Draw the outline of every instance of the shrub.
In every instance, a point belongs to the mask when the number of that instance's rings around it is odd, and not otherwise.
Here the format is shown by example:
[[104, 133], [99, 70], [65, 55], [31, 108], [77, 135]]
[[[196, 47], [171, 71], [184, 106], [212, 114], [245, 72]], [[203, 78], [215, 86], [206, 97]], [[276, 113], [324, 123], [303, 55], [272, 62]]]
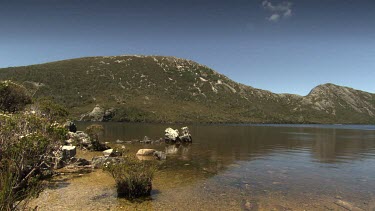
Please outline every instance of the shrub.
[[89, 136], [91, 140], [92, 148], [95, 151], [102, 151], [108, 149], [108, 147], [104, 144], [100, 143], [99, 138], [100, 134], [103, 133], [104, 129], [105, 128], [101, 125], [95, 124], [88, 126], [85, 131]]
[[67, 110], [67, 109], [60, 105], [55, 103], [52, 101], [48, 99], [40, 99], [37, 103], [36, 101], [36, 105], [40, 112], [45, 115], [48, 119], [62, 120], [66, 119], [68, 117], [69, 113]]
[[1, 82], [0, 83], [0, 110], [4, 112], [13, 113], [14, 113], [21, 110], [25, 108], [26, 105], [31, 103], [32, 102], [31, 97], [27, 94], [27, 90], [22, 86], [15, 83], [11, 81], [3, 81]]
[[110, 163], [105, 166], [104, 170], [109, 172], [113, 177], [115, 179], [118, 196], [130, 199], [138, 198], [144, 196], [148, 196], [151, 194], [152, 186], [152, 181], [155, 170], [155, 166], [150, 162], [140, 161], [136, 158], [126, 157], [125, 162], [119, 163]]
[[60, 144], [59, 140], [63, 140], [67, 132], [63, 127], [56, 123], [52, 123], [47, 119], [31, 113], [26, 112], [24, 113], [9, 115], [0, 115], [0, 210], [12, 210], [16, 209], [18, 203], [33, 196], [39, 189], [40, 181], [43, 177], [52, 172], [53, 165], [52, 160], [53, 154], [58, 148]]

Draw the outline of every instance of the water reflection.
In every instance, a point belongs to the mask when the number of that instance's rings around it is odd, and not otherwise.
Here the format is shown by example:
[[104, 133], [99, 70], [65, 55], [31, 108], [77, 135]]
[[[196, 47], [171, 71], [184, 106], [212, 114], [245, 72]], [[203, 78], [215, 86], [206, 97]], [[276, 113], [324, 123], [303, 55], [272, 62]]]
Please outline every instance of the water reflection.
[[[297, 210], [337, 210], [333, 203], [339, 197], [365, 210], [370, 210], [375, 198], [375, 126], [334, 126], [304, 125], [299, 127], [295, 125], [262, 126], [248, 125], [239, 126], [209, 125], [189, 125], [194, 142], [188, 145], [144, 144], [125, 144], [131, 154], [142, 148], [153, 148], [159, 151], [164, 151], [167, 155], [167, 160], [160, 162], [160, 168], [155, 177], [153, 184], [155, 188], [151, 201], [136, 204], [118, 199], [113, 196], [113, 181], [108, 179], [108, 175], [96, 171], [91, 175], [76, 180], [80, 189], [87, 187], [96, 188], [94, 197], [99, 203], [94, 205], [106, 209], [114, 205], [120, 210], [131, 207], [140, 210], [217, 210], [237, 210], [244, 207], [247, 202], [262, 210], [286, 210], [291, 207]], [[136, 124], [120, 123], [104, 123], [105, 132], [102, 137], [104, 141], [111, 141], [115, 143], [119, 139], [125, 141], [136, 139], [141, 140], [145, 135], [154, 140], [163, 136], [165, 127], [181, 128], [181, 125]], [[90, 123], [81, 123], [77, 125], [81, 130]], [[76, 193], [76, 189], [72, 184], [71, 192]], [[80, 200], [84, 201], [83, 195]]]

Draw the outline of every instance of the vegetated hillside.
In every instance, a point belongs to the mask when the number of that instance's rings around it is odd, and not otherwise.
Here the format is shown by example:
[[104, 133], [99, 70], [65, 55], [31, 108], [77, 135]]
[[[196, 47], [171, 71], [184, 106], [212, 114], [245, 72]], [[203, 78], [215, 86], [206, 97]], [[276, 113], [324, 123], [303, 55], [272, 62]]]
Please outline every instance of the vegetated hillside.
[[[303, 96], [288, 94], [278, 94], [237, 83], [207, 67], [192, 61], [173, 57], [155, 56], [113, 56], [109, 57], [91, 57], [67, 60], [36, 65], [0, 69], [0, 80], [14, 80], [26, 86], [35, 97], [50, 97], [55, 101], [67, 107], [76, 119], [89, 119], [93, 116], [85, 115], [93, 110], [105, 112], [107, 120], [120, 121], [175, 122], [241, 122], [266, 123], [375, 123], [375, 94], [369, 93], [331, 84], [321, 85], [313, 89], [309, 95]], [[97, 104], [104, 109], [94, 108]]]

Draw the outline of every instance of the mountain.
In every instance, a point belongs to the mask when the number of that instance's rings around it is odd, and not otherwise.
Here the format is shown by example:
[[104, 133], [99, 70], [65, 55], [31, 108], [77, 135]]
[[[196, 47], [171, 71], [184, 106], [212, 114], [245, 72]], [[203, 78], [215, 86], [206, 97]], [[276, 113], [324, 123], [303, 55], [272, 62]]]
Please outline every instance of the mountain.
[[98, 120], [156, 122], [212, 122], [285, 123], [352, 123], [375, 124], [375, 94], [365, 92], [332, 84], [325, 84], [317, 86], [306, 96], [301, 96], [290, 94], [278, 94], [244, 85], [233, 81], [227, 77], [205, 66], [192, 61], [173, 57], [157, 56], [126, 56], [94, 57], [88, 57], [20, 67], [0, 68], [0, 80], [12, 80], [24, 84], [36, 98], [47, 97], [67, 107], [75, 118], [85, 120], [93, 119]]

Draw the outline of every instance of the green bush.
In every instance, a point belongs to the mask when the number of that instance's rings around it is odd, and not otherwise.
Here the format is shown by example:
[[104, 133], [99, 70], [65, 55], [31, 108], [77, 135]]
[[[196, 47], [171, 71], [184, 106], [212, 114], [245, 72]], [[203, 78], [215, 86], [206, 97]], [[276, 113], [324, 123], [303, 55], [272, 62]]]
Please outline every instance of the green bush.
[[109, 172], [113, 177], [115, 179], [118, 196], [130, 199], [138, 198], [144, 196], [148, 196], [151, 194], [152, 186], [152, 181], [154, 173], [156, 168], [152, 163], [144, 161], [140, 161], [136, 158], [126, 157], [125, 162], [119, 163], [110, 163], [105, 166], [104, 170]]
[[48, 99], [41, 99], [36, 102], [36, 105], [40, 112], [45, 115], [48, 119], [62, 120], [66, 119], [68, 117], [69, 113], [67, 110], [67, 109], [60, 105], [55, 103], [52, 101]]
[[67, 132], [65, 128], [56, 123], [53, 123], [47, 119], [36, 114], [27, 112], [11, 115], [0, 115], [0, 210], [13, 210], [17, 208], [17, 203], [24, 201], [34, 195], [39, 189], [41, 179], [52, 172], [53, 164], [52, 156], [54, 157], [53, 153], [58, 149]]
[[0, 83], [0, 110], [4, 112], [13, 113], [24, 109], [26, 105], [31, 103], [32, 102], [31, 97], [27, 94], [27, 90], [22, 86], [15, 83], [11, 81], [3, 81], [1, 82]]

